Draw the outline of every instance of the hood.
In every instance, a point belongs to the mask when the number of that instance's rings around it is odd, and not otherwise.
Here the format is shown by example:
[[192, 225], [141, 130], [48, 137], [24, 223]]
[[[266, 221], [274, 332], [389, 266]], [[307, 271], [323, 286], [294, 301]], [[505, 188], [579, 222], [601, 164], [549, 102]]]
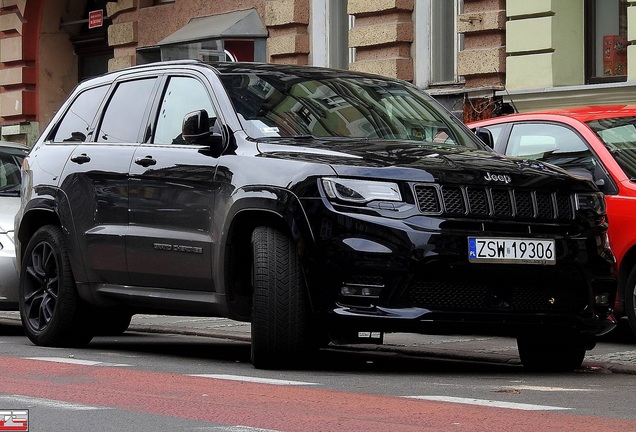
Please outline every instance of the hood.
[[591, 181], [572, 176], [563, 170], [555, 166], [531, 160], [503, 156], [487, 150], [474, 150], [466, 147], [433, 143], [412, 144], [414, 142], [386, 141], [363, 141], [350, 139], [338, 140], [287, 140], [282, 140], [262, 142], [257, 145], [262, 157], [279, 158], [318, 163], [329, 164], [338, 176], [347, 177], [367, 177], [414, 182], [433, 182], [447, 184], [485, 184], [494, 186], [539, 187], [549, 183], [554, 188], [555, 178], [563, 184], [577, 185], [584, 190], [597, 189]]
[[6, 233], [14, 230], [14, 218], [19, 208], [20, 204], [20, 197], [0, 197], [0, 233]]

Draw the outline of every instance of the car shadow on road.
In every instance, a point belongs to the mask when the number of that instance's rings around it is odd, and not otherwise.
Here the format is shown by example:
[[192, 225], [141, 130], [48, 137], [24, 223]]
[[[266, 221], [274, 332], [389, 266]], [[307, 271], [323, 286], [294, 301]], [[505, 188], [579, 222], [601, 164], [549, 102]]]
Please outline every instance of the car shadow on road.
[[[445, 358], [423, 351], [416, 356], [397, 352], [382, 351], [372, 348], [334, 346], [323, 349], [309, 358], [286, 365], [281, 370], [328, 372], [395, 374], [478, 373], [517, 374], [524, 371], [519, 364], [509, 364], [458, 358]], [[105, 350], [121, 352], [172, 356], [192, 360], [208, 360], [212, 363], [218, 361], [226, 363], [250, 363], [250, 342], [190, 336], [161, 336], [130, 332], [117, 337], [97, 337], [87, 346], [87, 350]]]
[[25, 334], [21, 326], [19, 325], [10, 324], [6, 324], [0, 323], [0, 336], [24, 336]]

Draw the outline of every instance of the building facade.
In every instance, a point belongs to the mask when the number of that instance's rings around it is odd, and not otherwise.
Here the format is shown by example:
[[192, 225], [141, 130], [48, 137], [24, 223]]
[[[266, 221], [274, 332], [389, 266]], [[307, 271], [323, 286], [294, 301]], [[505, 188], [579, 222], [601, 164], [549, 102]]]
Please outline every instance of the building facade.
[[584, 103], [629, 103], [629, 88], [636, 83], [636, 47], [629, 44], [636, 39], [636, 1], [614, 0], [343, 0], [1, 0], [0, 7], [0, 133], [2, 139], [31, 144], [75, 85], [84, 78], [129, 66], [165, 59], [197, 58], [204, 60], [255, 61], [323, 66], [369, 72], [408, 80], [423, 88], [465, 121], [505, 114], [511, 110]]

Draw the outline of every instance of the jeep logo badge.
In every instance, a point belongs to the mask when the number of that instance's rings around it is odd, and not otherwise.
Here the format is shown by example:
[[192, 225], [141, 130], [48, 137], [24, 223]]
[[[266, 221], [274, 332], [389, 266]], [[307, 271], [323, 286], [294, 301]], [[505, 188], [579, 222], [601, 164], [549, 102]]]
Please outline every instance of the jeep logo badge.
[[487, 173], [484, 177], [485, 180], [489, 181], [502, 182], [507, 184], [511, 182], [511, 177], [508, 175], [498, 175], [487, 172]]

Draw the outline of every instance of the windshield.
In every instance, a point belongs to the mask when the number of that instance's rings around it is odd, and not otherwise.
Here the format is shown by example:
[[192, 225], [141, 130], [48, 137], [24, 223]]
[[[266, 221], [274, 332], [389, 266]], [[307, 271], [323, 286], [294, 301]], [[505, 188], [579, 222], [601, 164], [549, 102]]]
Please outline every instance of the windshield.
[[249, 136], [257, 139], [287, 137], [317, 137], [321, 138], [340, 137], [370, 140], [403, 140], [420, 144], [424, 142], [447, 146], [465, 146], [477, 149], [482, 149], [458, 121], [415, 87], [390, 80], [324, 73], [315, 78], [290, 74], [254, 73], [222, 74], [221, 79], [235, 108], [244, 129]]
[[608, 150], [625, 173], [632, 181], [636, 181], [636, 117], [622, 117], [596, 120], [588, 122], [588, 126], [596, 133], [603, 142]]

